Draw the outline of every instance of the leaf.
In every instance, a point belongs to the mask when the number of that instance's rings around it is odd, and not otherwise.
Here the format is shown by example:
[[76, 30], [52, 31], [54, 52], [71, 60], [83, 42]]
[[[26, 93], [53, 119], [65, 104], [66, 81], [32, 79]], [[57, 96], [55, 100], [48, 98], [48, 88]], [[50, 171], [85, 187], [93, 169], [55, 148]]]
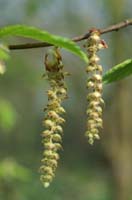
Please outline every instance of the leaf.
[[55, 35], [49, 33], [49, 32], [33, 27], [22, 25], [14, 25], [12, 26], [8, 26], [0, 29], [0, 37], [11, 36], [20, 36], [30, 38], [41, 41], [46, 42], [50, 44], [52, 44], [56, 46], [64, 48], [73, 53], [77, 55], [83, 59], [87, 64], [88, 60], [87, 56], [76, 43], [69, 39], [64, 37], [62, 37]]
[[127, 59], [129, 60], [126, 60], [123, 62], [115, 66], [107, 72], [105, 74], [103, 77], [103, 81], [105, 85], [106, 84], [120, 80], [132, 74], [132, 59]]
[[4, 61], [8, 59], [9, 59], [10, 55], [9, 57], [9, 50], [7, 46], [3, 44], [0, 44], [0, 76], [2, 74], [3, 75], [4, 74], [6, 70], [6, 66]]
[[31, 171], [27, 168], [19, 164], [14, 160], [10, 158], [8, 158], [4, 159], [2, 162], [1, 160], [0, 167], [0, 179], [4, 179], [6, 181], [12, 180], [13, 182], [13, 180], [26, 181], [30, 179], [31, 179], [32, 175]]
[[0, 47], [0, 59], [5, 60], [7, 60], [9, 57], [8, 53], [2, 49]]
[[10, 102], [6, 100], [0, 99], [0, 128], [1, 128], [7, 133], [13, 128], [16, 122], [17, 118], [17, 114], [14, 108]]
[[6, 72], [6, 68], [5, 64], [1, 59], [0, 62], [0, 75], [2, 75]]

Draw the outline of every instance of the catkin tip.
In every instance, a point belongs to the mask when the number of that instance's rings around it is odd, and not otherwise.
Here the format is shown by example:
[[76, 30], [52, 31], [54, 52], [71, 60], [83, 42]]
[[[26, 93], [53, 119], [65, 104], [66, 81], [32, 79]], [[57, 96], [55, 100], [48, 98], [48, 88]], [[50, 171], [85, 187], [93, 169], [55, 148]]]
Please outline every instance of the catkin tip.
[[44, 183], [43, 184], [44, 188], [48, 188], [50, 184], [48, 183], [50, 182], [46, 182]]

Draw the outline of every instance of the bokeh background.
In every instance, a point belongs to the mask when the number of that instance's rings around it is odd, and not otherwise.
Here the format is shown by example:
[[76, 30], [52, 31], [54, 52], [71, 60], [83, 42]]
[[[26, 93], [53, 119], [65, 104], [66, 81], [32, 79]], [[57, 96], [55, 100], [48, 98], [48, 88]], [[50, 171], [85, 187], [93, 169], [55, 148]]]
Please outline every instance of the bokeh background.
[[[0, 200], [40, 200], [44, 199], [49, 200], [70, 200], [74, 199], [79, 200], [132, 200], [132, 145], [132, 108], [131, 104], [132, 100], [132, 76], [126, 79], [112, 84], [104, 86], [104, 98], [106, 103], [104, 114], [104, 128], [101, 134], [101, 140], [96, 142], [94, 146], [90, 146], [84, 137], [86, 118], [85, 112], [86, 108], [86, 90], [85, 85], [86, 81], [85, 68], [85, 64], [77, 57], [63, 50], [63, 58], [66, 70], [70, 72], [71, 76], [67, 78], [69, 98], [63, 105], [67, 111], [65, 128], [63, 140], [64, 151], [61, 153], [61, 157], [55, 179], [49, 188], [44, 189], [39, 180], [39, 175], [38, 171], [42, 156], [41, 133], [43, 129], [42, 124], [42, 120], [44, 115], [43, 108], [47, 103], [46, 91], [48, 87], [47, 81], [41, 78], [44, 71], [43, 60], [46, 49], [41, 48], [39, 49], [21, 50], [11, 51], [11, 59], [6, 63], [7, 71], [3, 76], [0, 76]], [[92, 27], [103, 28], [131, 17], [132, 4], [132, 0], [97, 0], [93, 1], [87, 0], [15, 0], [0, 0], [0, 26], [15, 24], [23, 24], [35, 26], [49, 31], [49, 32], [63, 36], [71, 37], [86, 33], [88, 29]], [[104, 72], [116, 64], [128, 58], [131, 58], [132, 44], [132, 29], [130, 27], [116, 32], [108, 33], [102, 37], [108, 44], [109, 48], [100, 53], [101, 58], [101, 62], [104, 67]], [[9, 44], [16, 44], [28, 42], [31, 40], [16, 37], [4, 41]], [[82, 47], [84, 42], [79, 43]]]

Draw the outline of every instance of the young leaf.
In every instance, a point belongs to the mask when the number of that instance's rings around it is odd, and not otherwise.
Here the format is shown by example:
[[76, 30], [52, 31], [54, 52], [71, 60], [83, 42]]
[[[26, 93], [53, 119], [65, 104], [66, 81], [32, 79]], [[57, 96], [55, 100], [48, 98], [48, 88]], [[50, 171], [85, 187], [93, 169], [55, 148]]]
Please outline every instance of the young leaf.
[[132, 74], [132, 59], [127, 59], [129, 60], [126, 60], [123, 62], [115, 66], [107, 72], [106, 73], [103, 77], [103, 81], [105, 85], [106, 84], [120, 80]]
[[22, 25], [14, 25], [12, 26], [8, 26], [0, 29], [0, 37], [11, 36], [20, 36], [30, 38], [41, 41], [46, 42], [50, 44], [52, 44], [56, 46], [64, 48], [73, 53], [77, 55], [82, 58], [85, 62], [88, 62], [88, 60], [87, 56], [76, 43], [69, 39], [64, 37], [62, 37], [55, 35], [49, 33], [49, 32], [33, 27]]

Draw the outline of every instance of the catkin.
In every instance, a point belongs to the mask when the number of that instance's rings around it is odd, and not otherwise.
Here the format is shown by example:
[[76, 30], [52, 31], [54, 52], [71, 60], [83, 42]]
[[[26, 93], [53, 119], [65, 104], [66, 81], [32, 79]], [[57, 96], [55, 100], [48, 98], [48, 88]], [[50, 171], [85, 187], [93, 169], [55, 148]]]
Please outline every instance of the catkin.
[[86, 110], [87, 118], [87, 129], [85, 134], [90, 144], [93, 144], [94, 140], [94, 139], [98, 139], [100, 138], [99, 133], [99, 129], [102, 128], [103, 128], [102, 111], [102, 104], [104, 104], [104, 102], [102, 98], [102, 90], [103, 86], [102, 81], [102, 67], [99, 63], [100, 59], [97, 53], [100, 49], [107, 48], [107, 47], [106, 43], [102, 40], [101, 40], [99, 31], [92, 29], [90, 33], [90, 37], [88, 38], [87, 43], [85, 46], [87, 50], [89, 62], [87, 68], [86, 66], [86, 71], [88, 75], [86, 86], [88, 90], [87, 100], [88, 104], [87, 111]]
[[59, 157], [58, 150], [62, 149], [62, 145], [61, 144], [62, 140], [62, 136], [63, 130], [62, 125], [65, 121], [61, 115], [65, 113], [65, 109], [61, 106], [62, 101], [67, 98], [67, 88], [65, 84], [64, 79], [66, 73], [64, 71], [63, 73], [63, 68], [62, 59], [59, 51], [56, 47], [50, 54], [46, 54], [45, 58], [46, 76], [47, 77], [49, 82], [50, 88], [47, 93], [48, 97], [48, 103], [45, 109], [44, 108], [45, 113], [45, 117], [43, 121], [43, 126], [44, 124], [45, 129], [42, 133], [42, 142], [44, 146], [43, 159], [41, 160], [42, 164], [40, 168], [40, 172], [41, 174], [40, 179], [44, 186], [44, 187], [48, 187], [52, 181], [53, 177], [54, 179], [56, 169], [58, 164]]

